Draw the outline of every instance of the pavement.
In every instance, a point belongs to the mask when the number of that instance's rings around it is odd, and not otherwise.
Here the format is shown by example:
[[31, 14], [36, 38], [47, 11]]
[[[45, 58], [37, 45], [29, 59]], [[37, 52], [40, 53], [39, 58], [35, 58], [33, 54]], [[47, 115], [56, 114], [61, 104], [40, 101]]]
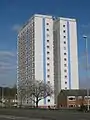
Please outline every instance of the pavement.
[[74, 111], [76, 112], [72, 111], [68, 111], [54, 110], [33, 110], [29, 109], [31, 110], [27, 109], [6, 109], [2, 108], [4, 109], [0, 109], [0, 120], [90, 120], [90, 113], [78, 112]]

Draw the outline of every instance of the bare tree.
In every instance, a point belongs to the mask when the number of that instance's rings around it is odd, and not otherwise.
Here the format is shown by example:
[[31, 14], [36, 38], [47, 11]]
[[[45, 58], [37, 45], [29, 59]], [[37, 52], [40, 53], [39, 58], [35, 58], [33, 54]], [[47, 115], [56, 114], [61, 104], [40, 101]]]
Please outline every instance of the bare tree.
[[37, 108], [38, 106], [39, 101], [47, 97], [52, 95], [53, 94], [53, 90], [50, 84], [47, 84], [42, 81], [38, 80], [34, 80], [29, 82], [27, 87], [27, 91], [26, 91], [28, 96], [36, 105]]
[[23, 82], [21, 81], [18, 86], [18, 94], [20, 102], [21, 107], [22, 105], [22, 101], [28, 98], [29, 98], [29, 100], [33, 101], [37, 108], [38, 106], [39, 101], [47, 97], [52, 95], [53, 94], [53, 90], [50, 84], [44, 83], [43, 81], [39, 80], [31, 80], [27, 82]]
[[18, 94], [17, 92], [18, 96], [18, 101], [20, 102], [20, 106], [22, 106], [22, 103], [25, 98], [26, 93], [26, 89], [25, 82], [24, 84], [21, 80], [18, 85]]

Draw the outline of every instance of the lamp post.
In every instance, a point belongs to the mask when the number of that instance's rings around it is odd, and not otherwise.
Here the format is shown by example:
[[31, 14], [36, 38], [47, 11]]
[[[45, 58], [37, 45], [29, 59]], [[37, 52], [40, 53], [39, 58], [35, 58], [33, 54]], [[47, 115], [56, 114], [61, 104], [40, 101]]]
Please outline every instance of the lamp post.
[[[88, 82], [88, 65], [89, 67], [88, 58], [88, 41], [87, 36], [84, 35], [83, 37], [85, 40], [85, 45], [86, 57], [86, 72], [87, 76], [86, 74], [87, 80]], [[87, 109], [89, 112], [89, 89], [87, 87]]]
[[15, 95], [15, 103], [17, 103], [17, 92]]

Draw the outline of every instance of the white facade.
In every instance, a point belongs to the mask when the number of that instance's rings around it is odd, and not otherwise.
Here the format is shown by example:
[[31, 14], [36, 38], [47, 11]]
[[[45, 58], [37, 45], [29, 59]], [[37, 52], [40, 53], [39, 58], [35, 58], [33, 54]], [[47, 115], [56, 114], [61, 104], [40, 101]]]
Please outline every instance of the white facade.
[[[51, 84], [53, 87], [54, 89], [54, 64], [53, 49], [53, 21], [51, 16], [37, 15], [36, 14], [34, 19], [35, 21], [35, 79], [40, 80], [44, 80], [45, 83], [51, 83]], [[50, 105], [48, 104], [53, 105], [54, 103], [54, 98], [47, 98], [42, 101], [40, 101], [40, 105], [43, 105], [43, 103], [47, 105]], [[48, 102], [48, 99], [50, 99], [50, 102]]]
[[[18, 49], [18, 75], [17, 73], [18, 81], [18, 85], [20, 81], [27, 81], [31, 79], [42, 80], [46, 83], [50, 83], [52, 86], [55, 92], [55, 96], [54, 94], [51, 98], [49, 97], [45, 99], [40, 101], [39, 105], [42, 106], [54, 105], [55, 102], [56, 104], [57, 97], [61, 89], [79, 89], [78, 67], [78, 61], [77, 42], [77, 32], [76, 21], [75, 19], [61, 18], [56, 18], [51, 16], [35, 14], [24, 26], [21, 30], [18, 35], [18, 45], [17, 43]], [[27, 103], [27, 98], [26, 101]]]
[[54, 60], [54, 71], [55, 77], [54, 75], [55, 83], [55, 95], [57, 96], [59, 93], [61, 89], [79, 89], [79, 84], [78, 67], [78, 60], [77, 43], [77, 31], [76, 20], [74, 19], [63, 18], [59, 18], [55, 20], [54, 25], [54, 57], [55, 55]]
[[[20, 79], [19, 77], [18, 80], [19, 82], [21, 77], [22, 77], [23, 80], [28, 80], [33, 79], [38, 80], [42, 80], [46, 83], [50, 83], [54, 89], [54, 65], [53, 48], [53, 21], [51, 16], [41, 15], [35, 14], [22, 29], [19, 33], [18, 38], [18, 47], [19, 45], [18, 54], [18, 62], [19, 60], [18, 66], [19, 66], [18, 71], [19, 71], [23, 70], [25, 73], [20, 74], [22, 73], [19, 72], [18, 75], [19, 76], [21, 75]], [[51, 96], [53, 97], [48, 97], [45, 99], [40, 101], [39, 104], [41, 106], [55, 105], [54, 104], [54, 95]], [[20, 54], [22, 53], [23, 57], [22, 59], [20, 58]], [[21, 65], [25, 67], [24, 68], [20, 68], [20, 64]], [[20, 42], [23, 42], [23, 46], [22, 46]], [[22, 48], [21, 52], [20, 49], [20, 48]], [[24, 46], [26, 46], [26, 50], [25, 48]], [[26, 72], [25, 72], [25, 68], [26, 70]], [[25, 64], [26, 61], [26, 66]], [[26, 40], [26, 44], [25, 42]], [[23, 65], [22, 64], [23, 61]], [[21, 62], [20, 60], [21, 59]]]

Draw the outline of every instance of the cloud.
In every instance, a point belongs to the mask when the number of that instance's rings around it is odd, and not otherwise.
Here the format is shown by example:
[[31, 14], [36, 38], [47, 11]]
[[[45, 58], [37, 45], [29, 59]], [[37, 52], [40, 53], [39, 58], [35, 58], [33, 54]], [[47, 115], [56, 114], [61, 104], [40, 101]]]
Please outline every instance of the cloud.
[[14, 57], [15, 55], [15, 53], [8, 51], [0, 51], [0, 56], [8, 56], [11, 57], [9, 56]]
[[9, 51], [0, 51], [0, 75], [4, 74], [8, 74], [7, 73], [13, 70], [16, 70], [16, 53]]
[[12, 30], [16, 32], [18, 32], [20, 30], [21, 26], [19, 24], [15, 24], [12, 26]]

